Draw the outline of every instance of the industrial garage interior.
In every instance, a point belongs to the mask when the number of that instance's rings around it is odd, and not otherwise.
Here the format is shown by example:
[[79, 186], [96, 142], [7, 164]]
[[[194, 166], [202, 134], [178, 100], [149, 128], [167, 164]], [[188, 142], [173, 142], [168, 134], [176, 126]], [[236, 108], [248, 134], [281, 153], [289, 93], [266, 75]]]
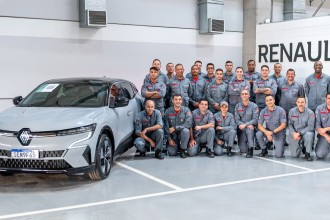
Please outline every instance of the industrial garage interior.
[[[323, 71], [330, 76], [330, 57], [328, 41], [330, 34], [330, 1], [319, 0], [140, 0], [0, 0], [0, 112], [13, 106], [12, 99], [18, 96], [26, 96], [41, 83], [50, 79], [76, 77], [106, 77], [130, 80], [140, 90], [154, 58], [162, 60], [161, 69], [164, 73], [167, 62], [182, 63], [187, 74], [196, 59], [203, 61], [203, 72], [207, 63], [214, 63], [215, 68], [223, 68], [227, 60], [231, 60], [235, 68], [240, 66], [247, 70], [247, 60], [255, 59], [258, 72], [263, 64], [268, 64], [272, 75], [274, 63], [281, 62], [284, 71], [290, 68], [297, 70], [296, 79], [302, 83], [313, 71], [314, 58], [318, 56], [323, 63]], [[260, 150], [255, 150], [252, 159], [240, 153], [238, 146], [234, 145], [234, 156], [223, 155], [209, 158], [204, 150], [198, 156], [185, 158], [165, 156], [164, 160], [155, 159], [153, 151], [147, 152], [146, 157], [139, 157], [134, 146], [115, 158], [109, 178], [101, 181], [94, 181], [82, 175], [20, 173], [12, 175], [0, 175], [0, 219], [60, 220], [118, 219], [123, 220], [174, 219], [191, 220], [204, 219], [249, 220], [262, 219], [273, 220], [300, 219], [329, 219], [327, 204], [330, 193], [330, 157], [320, 160], [312, 153], [313, 161], [306, 161], [304, 157], [292, 158], [287, 146], [284, 158], [276, 158], [272, 151], [265, 157], [259, 157]], [[212, 20], [220, 22], [221, 29], [212, 29], [208, 26]], [[283, 53], [284, 49], [290, 52]]]

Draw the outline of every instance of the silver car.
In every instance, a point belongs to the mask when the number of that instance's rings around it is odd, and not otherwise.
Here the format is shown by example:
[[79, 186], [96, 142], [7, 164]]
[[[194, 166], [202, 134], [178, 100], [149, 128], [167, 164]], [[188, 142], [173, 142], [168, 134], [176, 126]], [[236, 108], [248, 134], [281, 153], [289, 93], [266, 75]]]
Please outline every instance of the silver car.
[[20, 96], [13, 99], [15, 106], [0, 113], [0, 173], [32, 172], [76, 174], [88, 174], [91, 179], [99, 180], [107, 178], [110, 172], [114, 156], [124, 152], [132, 145], [134, 137], [134, 119], [141, 109], [142, 99], [136, 88], [131, 82], [119, 79], [99, 78], [74, 78], [70, 79], [58, 79], [47, 81], [39, 86], [24, 99]]

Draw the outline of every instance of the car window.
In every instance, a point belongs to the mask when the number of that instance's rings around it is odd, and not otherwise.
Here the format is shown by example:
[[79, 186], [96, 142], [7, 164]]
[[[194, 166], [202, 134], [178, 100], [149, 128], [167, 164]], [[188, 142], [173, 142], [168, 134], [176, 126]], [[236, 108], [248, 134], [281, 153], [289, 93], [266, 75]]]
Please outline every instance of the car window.
[[109, 105], [110, 107], [114, 107], [115, 106], [115, 102], [119, 99], [118, 98], [123, 96], [122, 89], [121, 85], [119, 83], [115, 83], [111, 85], [109, 96]]
[[122, 82], [121, 85], [123, 90], [123, 94], [126, 98], [131, 99], [134, 97], [134, 94], [131, 86], [130, 83]]
[[19, 106], [34, 107], [100, 107], [105, 105], [107, 94], [107, 86], [101, 82], [97, 81], [75, 81], [73, 82], [45, 83], [41, 85], [37, 88], [25, 98]]
[[132, 88], [133, 93], [133, 97], [135, 97], [138, 92], [138, 91], [134, 84], [130, 83], [130, 84]]

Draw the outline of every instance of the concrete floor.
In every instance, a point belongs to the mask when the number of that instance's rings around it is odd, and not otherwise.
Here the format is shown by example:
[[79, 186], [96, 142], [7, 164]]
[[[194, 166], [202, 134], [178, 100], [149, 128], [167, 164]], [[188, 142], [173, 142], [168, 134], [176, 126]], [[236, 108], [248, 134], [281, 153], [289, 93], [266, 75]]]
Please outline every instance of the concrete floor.
[[[255, 157], [248, 159], [238, 154], [230, 158], [224, 155], [213, 159], [206, 157], [204, 153], [194, 158], [167, 157], [161, 161], [154, 158], [152, 153], [143, 159], [134, 156], [135, 149], [131, 149], [123, 155], [118, 158], [109, 178], [103, 181], [95, 182], [82, 177], [68, 177], [64, 175], [47, 175], [17, 174], [13, 176], [0, 176], [0, 219], [22, 219], [63, 220], [118, 219], [122, 220], [141, 219], [187, 219], [191, 220], [200, 219], [265, 219], [269, 220], [288, 219], [329, 219], [329, 213], [326, 207], [330, 197], [330, 160], [316, 160], [314, 155], [314, 162], [307, 162], [302, 158], [292, 159], [286, 149], [286, 158], [277, 159], [271, 155], [265, 158]], [[256, 155], [261, 151], [254, 151]]]

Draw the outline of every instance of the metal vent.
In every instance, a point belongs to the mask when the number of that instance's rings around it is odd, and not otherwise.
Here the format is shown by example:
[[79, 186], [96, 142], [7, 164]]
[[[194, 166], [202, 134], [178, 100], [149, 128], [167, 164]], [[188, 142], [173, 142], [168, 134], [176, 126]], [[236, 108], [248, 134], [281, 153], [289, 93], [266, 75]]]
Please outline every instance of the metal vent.
[[86, 10], [86, 14], [87, 18], [86, 17], [87, 22], [87, 26], [100, 27], [102, 27], [106, 26], [107, 22], [107, 18], [106, 11], [98, 11]]
[[209, 28], [210, 29], [208, 29], [210, 33], [223, 33], [225, 31], [224, 20], [221, 20], [209, 18], [208, 20]]

